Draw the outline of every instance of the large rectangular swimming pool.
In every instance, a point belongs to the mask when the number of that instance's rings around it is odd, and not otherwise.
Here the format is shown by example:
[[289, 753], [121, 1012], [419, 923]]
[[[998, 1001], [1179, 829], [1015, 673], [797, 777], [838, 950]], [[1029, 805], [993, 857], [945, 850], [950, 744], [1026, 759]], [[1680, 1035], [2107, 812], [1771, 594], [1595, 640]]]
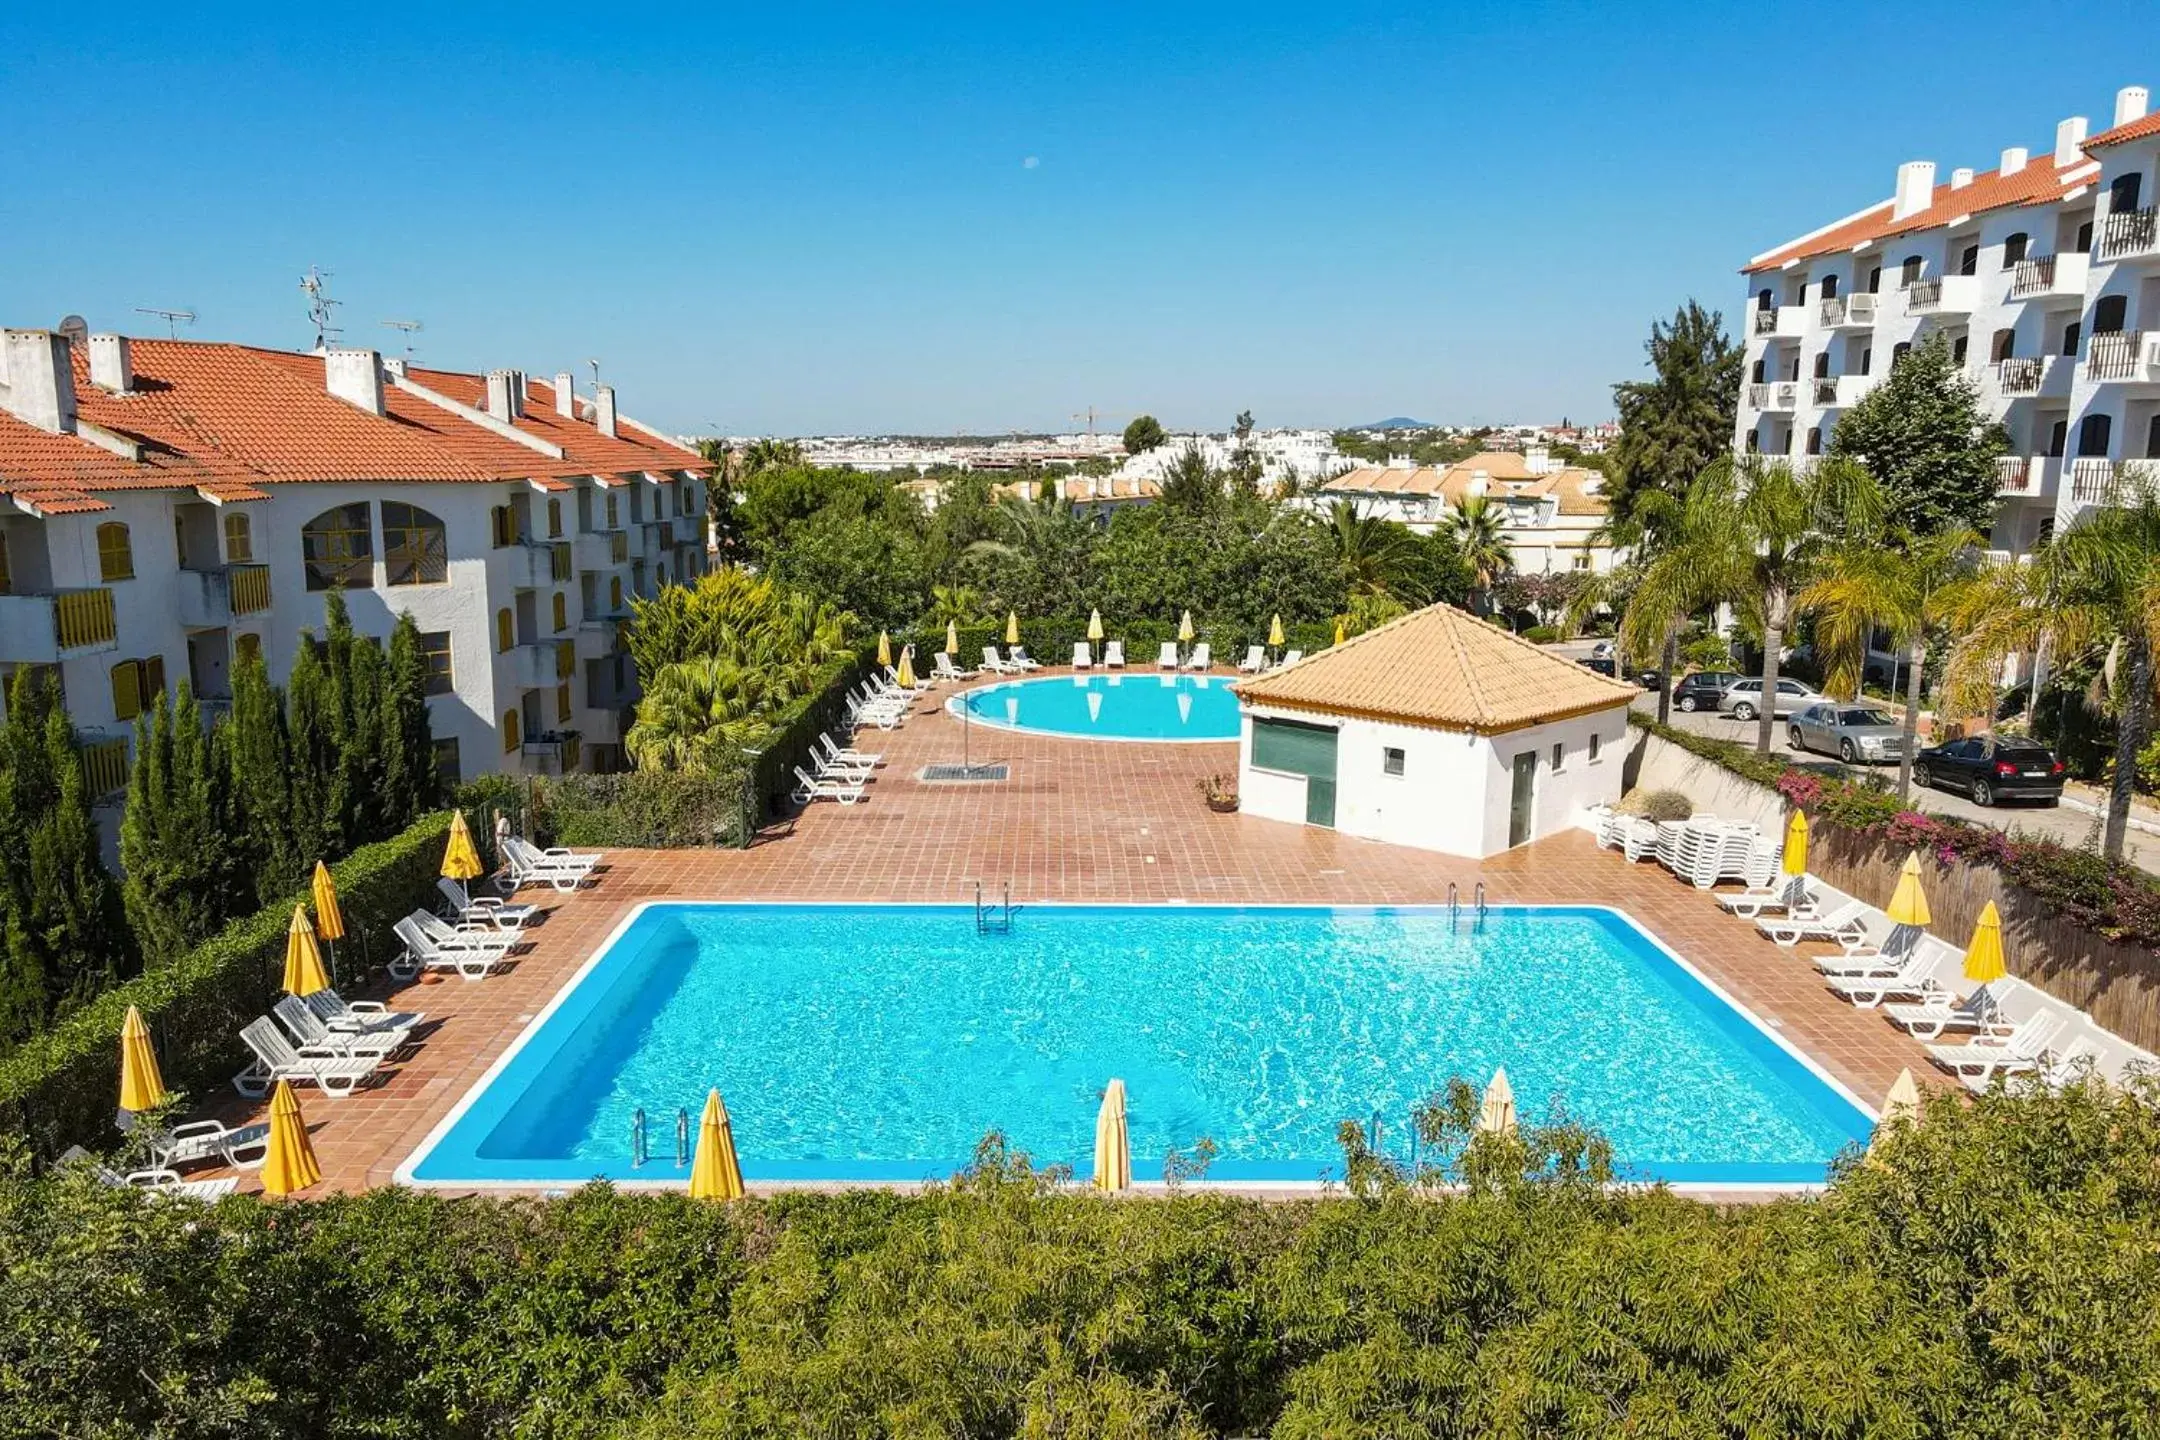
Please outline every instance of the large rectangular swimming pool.
[[[722, 1090], [748, 1180], [916, 1180], [952, 1174], [992, 1128], [1041, 1164], [1068, 1163], [1088, 1174], [1098, 1098], [1112, 1076], [1127, 1083], [1135, 1178], [1159, 1176], [1166, 1151], [1214, 1141], [1213, 1180], [1316, 1181], [1339, 1172], [1338, 1123], [1380, 1117], [1384, 1148], [1403, 1144], [1412, 1107], [1455, 1075], [1479, 1085], [1505, 1065], [1526, 1120], [1560, 1108], [1606, 1133], [1626, 1174], [1683, 1183], [1815, 1184], [1841, 1148], [1866, 1141], [1872, 1117], [1847, 1093], [1621, 913], [1600, 908], [1504, 907], [1478, 921], [1437, 908], [1025, 906], [1007, 933], [980, 934], [970, 906], [647, 903], [632, 914], [399, 1172], [421, 1184], [559, 1186], [591, 1179], [676, 1181], [675, 1114]], [[633, 1116], [645, 1112], [650, 1159], [633, 1164]]]

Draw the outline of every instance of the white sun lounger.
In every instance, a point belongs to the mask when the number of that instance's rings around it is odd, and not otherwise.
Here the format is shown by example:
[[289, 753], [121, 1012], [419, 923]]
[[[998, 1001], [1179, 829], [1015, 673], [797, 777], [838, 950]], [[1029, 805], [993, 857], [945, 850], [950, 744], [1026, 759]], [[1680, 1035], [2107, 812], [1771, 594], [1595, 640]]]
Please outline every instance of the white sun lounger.
[[1304, 652], [1299, 649], [1291, 649], [1286, 651], [1276, 668], [1283, 668], [1297, 663], [1304, 658]]
[[1266, 668], [1266, 660], [1264, 647], [1257, 645], [1249, 646], [1243, 659], [1237, 666], [1238, 673], [1257, 674]]
[[1074, 643], [1072, 654], [1072, 668], [1076, 670], [1085, 670], [1093, 668], [1092, 653], [1090, 643], [1083, 641]]
[[308, 1007], [331, 1031], [350, 1032], [413, 1030], [426, 1019], [426, 1012], [392, 1012], [380, 1001], [348, 1001], [335, 990], [326, 988], [303, 997]]
[[1195, 644], [1183, 667], [1187, 671], [1205, 672], [1211, 668], [1211, 650], [1209, 642], [1202, 641]]
[[1982, 1040], [1967, 1044], [1927, 1046], [1928, 1055], [1937, 1063], [1970, 1081], [1976, 1079], [1983, 1085], [1996, 1074], [2037, 1069], [2040, 1056], [2063, 1026], [2062, 1018], [2054, 1011], [2042, 1009], [2015, 1026], [2008, 1034], [1996, 1040]]
[[1939, 956], [1948, 949], [1948, 945], [1915, 926], [1895, 926], [1880, 946], [1856, 948], [1837, 954], [1816, 957], [1812, 962], [1823, 975], [1842, 977], [1871, 976], [1891, 976], [1902, 970], [1917, 953]]
[[1009, 663], [1022, 673], [1042, 670], [1042, 665], [1031, 657], [1021, 645], [1010, 646]]
[[[2101, 1049], [2090, 1036], [2080, 1036], [2059, 1052], [2048, 1052], [2039, 1057], [2034, 1073], [2039, 1082], [2052, 1090], [2059, 1090], [2090, 1074], [2097, 1074], [2102, 1060]], [[1971, 1088], [1985, 1088], [1984, 1082], [1977, 1083], [1968, 1077], [1965, 1082]]]
[[181, 1166], [215, 1160], [240, 1169], [260, 1167], [267, 1152], [268, 1124], [232, 1128], [214, 1119], [180, 1123], [169, 1129], [148, 1134], [147, 1138], [153, 1162], [162, 1170], [175, 1170]]
[[445, 918], [457, 923], [484, 924], [503, 931], [517, 931], [540, 913], [538, 907], [531, 904], [513, 904], [494, 897], [472, 897], [461, 882], [447, 876], [438, 877], [438, 890], [444, 896]]
[[1127, 667], [1122, 640], [1107, 640], [1104, 645], [1103, 664], [1105, 668], [1115, 669]]
[[424, 910], [415, 910], [406, 918], [439, 947], [449, 950], [470, 950], [504, 955], [522, 942], [517, 932], [503, 932], [483, 923], [453, 924]]
[[301, 998], [289, 995], [280, 996], [273, 1004], [272, 1013], [297, 1046], [311, 1046], [341, 1054], [385, 1059], [403, 1047], [410, 1038], [410, 1029], [388, 1029], [372, 1031], [332, 1031]]
[[951, 654], [945, 652], [936, 652], [933, 664], [933, 673], [937, 679], [957, 681], [974, 678], [980, 673], [976, 670], [959, 668]]
[[983, 649], [983, 658], [982, 669], [992, 674], [1003, 675], [1018, 673], [1018, 667], [1012, 665], [1001, 658], [998, 648], [994, 645], [985, 645]]
[[1783, 948], [1791, 948], [1806, 940], [1836, 943], [1847, 950], [1863, 944], [1866, 938], [1866, 919], [1873, 909], [1858, 900], [1847, 897], [1833, 908], [1827, 908], [1811, 918], [1759, 918], [1756, 922], [1759, 932]]
[[1932, 1040], [1954, 1031], [1969, 1031], [1982, 1035], [2006, 1033], [2008, 1029], [1998, 1018], [1998, 1001], [1990, 985], [1982, 985], [1963, 998], [1940, 994], [1916, 1003], [1893, 1003], [1884, 1007], [1887, 1016], [1918, 1040]]
[[[577, 853], [561, 847], [542, 850], [515, 836], [506, 839], [503, 848], [511, 879], [510, 890], [526, 884], [550, 884], [559, 891], [569, 892], [576, 889], [590, 878], [601, 857], [596, 853]], [[498, 887], [502, 889], [502, 880], [498, 878]]]
[[243, 1096], [254, 1100], [267, 1094], [280, 1078], [295, 1083], [313, 1083], [331, 1098], [343, 1098], [377, 1073], [380, 1057], [345, 1054], [313, 1046], [295, 1047], [268, 1016], [251, 1021], [241, 1032], [241, 1038], [256, 1058], [232, 1079], [235, 1089]]
[[885, 757], [881, 752], [864, 752], [850, 745], [842, 747], [827, 733], [819, 736], [815, 744], [831, 759], [852, 761], [873, 766], [882, 764]]
[[1923, 997], [1950, 994], [1937, 978], [1943, 967], [1943, 955], [1923, 947], [1915, 947], [1902, 967], [1892, 975], [1828, 977], [1827, 982], [1831, 990], [1861, 1009], [1877, 1008], [1892, 997]]
[[397, 922], [393, 929], [406, 948], [386, 966], [387, 973], [399, 980], [410, 980], [425, 970], [453, 970], [469, 982], [483, 979], [506, 958], [504, 948], [472, 945], [444, 946], [424, 931], [409, 916]]
[[1805, 921], [1818, 915], [1821, 899], [1820, 882], [1809, 875], [1779, 877], [1777, 883], [1750, 887], [1739, 893], [1730, 892], [1713, 896], [1719, 906], [1730, 913], [1746, 918], [1761, 918], [1774, 913], [1782, 913], [1789, 922]]
[[814, 749], [809, 757], [811, 768], [818, 780], [833, 779], [848, 781], [868, 778], [875, 766], [867, 761], [843, 757], [837, 758], [823, 754]]
[[792, 792], [793, 799], [799, 804], [808, 804], [818, 799], [834, 799], [845, 805], [855, 804], [863, 797], [868, 776], [867, 772], [857, 772], [849, 778], [813, 776], [797, 765], [793, 770], [798, 783]]
[[1158, 655], [1158, 668], [1165, 670], [1177, 670], [1180, 666], [1177, 642], [1162, 642]]
[[176, 1198], [212, 1203], [232, 1193], [239, 1183], [236, 1177], [199, 1180], [187, 1180], [168, 1166], [158, 1166], [122, 1174], [97, 1160], [79, 1146], [72, 1146], [60, 1156], [62, 1164], [80, 1162], [89, 1165], [100, 1183], [111, 1187], [140, 1189], [160, 1198]]

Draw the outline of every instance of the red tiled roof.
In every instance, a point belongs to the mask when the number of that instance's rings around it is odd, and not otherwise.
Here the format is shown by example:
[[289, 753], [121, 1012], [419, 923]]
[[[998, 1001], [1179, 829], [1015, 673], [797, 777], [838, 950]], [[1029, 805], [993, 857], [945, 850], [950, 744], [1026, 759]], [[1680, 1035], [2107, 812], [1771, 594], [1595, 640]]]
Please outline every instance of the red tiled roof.
[[1752, 274], [1778, 269], [1792, 262], [1832, 254], [1848, 252], [1875, 241], [1946, 226], [1965, 217], [2007, 207], [2048, 203], [2057, 200], [2098, 174], [2098, 164], [2081, 155], [2072, 165], [2057, 168], [2051, 150], [2034, 158], [2021, 170], [2006, 176], [1998, 170], [1978, 174], [1967, 186], [1936, 185], [1929, 206], [1902, 220], [1893, 220], [1894, 202], [1888, 199], [1823, 231], [1792, 242], [1746, 264], [1741, 273]]
[[2160, 111], [2156, 111], [2140, 118], [2104, 131], [2085, 142], [2086, 149], [2115, 145], [2160, 135]]
[[[571, 419], [558, 414], [553, 383], [527, 378], [528, 399], [523, 415], [514, 423], [525, 432], [562, 447], [574, 473], [619, 473], [651, 470], [709, 469], [697, 453], [619, 423], [617, 438], [602, 435], [587, 418]], [[486, 408], [486, 376], [415, 368], [408, 372], [415, 382], [474, 408]], [[589, 402], [579, 401], [580, 416], [589, 415]]]
[[227, 483], [217, 472], [186, 457], [156, 446], [144, 446], [142, 460], [129, 460], [77, 435], [49, 433], [0, 411], [0, 491], [46, 513], [68, 513], [111, 508], [92, 496], [105, 490], [188, 488]]

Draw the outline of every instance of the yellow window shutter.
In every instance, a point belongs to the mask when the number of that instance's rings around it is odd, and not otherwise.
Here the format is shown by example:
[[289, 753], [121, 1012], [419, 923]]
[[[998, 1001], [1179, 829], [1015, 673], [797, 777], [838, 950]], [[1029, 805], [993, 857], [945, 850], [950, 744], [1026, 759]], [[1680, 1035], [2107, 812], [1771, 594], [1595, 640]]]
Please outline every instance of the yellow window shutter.
[[137, 661], [128, 660], [114, 665], [110, 672], [114, 711], [117, 719], [125, 721], [135, 719], [141, 712], [140, 674]]

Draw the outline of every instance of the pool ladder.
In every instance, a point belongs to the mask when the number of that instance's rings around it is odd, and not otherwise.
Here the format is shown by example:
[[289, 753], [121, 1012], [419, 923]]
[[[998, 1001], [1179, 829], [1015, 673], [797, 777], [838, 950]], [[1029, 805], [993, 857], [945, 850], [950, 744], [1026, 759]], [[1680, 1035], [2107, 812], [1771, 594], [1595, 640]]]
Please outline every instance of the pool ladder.
[[[642, 1168], [650, 1158], [647, 1114], [643, 1107], [638, 1107], [634, 1112], [632, 1120], [632, 1168]], [[687, 1108], [678, 1108], [675, 1120], [675, 1166], [679, 1169], [687, 1165], [690, 1158], [690, 1122]]]
[[[1486, 917], [1488, 907], [1485, 896], [1485, 886], [1482, 880], [1475, 884], [1473, 901], [1476, 921], [1482, 923]], [[1461, 906], [1458, 883], [1451, 881], [1449, 885], [1447, 902], [1450, 914], [1451, 925], [1458, 920]]]
[[981, 881], [975, 881], [974, 911], [975, 926], [978, 934], [1011, 933], [1014, 913], [1010, 879], [1004, 884], [1002, 903], [986, 902]]

